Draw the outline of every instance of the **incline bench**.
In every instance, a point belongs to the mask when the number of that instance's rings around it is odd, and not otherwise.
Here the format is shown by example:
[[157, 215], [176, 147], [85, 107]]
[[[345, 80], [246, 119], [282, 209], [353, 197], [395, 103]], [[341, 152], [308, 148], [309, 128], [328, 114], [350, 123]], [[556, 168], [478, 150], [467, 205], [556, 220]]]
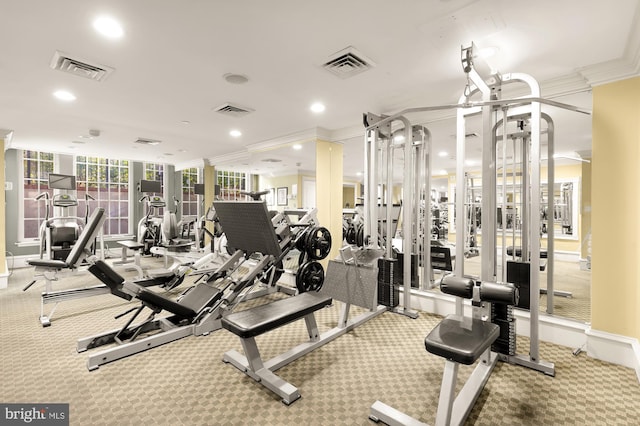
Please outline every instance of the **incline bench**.
[[[52, 317], [58, 303], [62, 301], [108, 293], [109, 291], [104, 285], [93, 286], [64, 290], [52, 291], [52, 281], [58, 281], [57, 273], [61, 271], [76, 271], [82, 264], [85, 259], [93, 253], [91, 249], [106, 219], [105, 209], [101, 208], [96, 208], [91, 215], [78, 239], [64, 261], [56, 259], [31, 259], [26, 262], [31, 266], [35, 266], [34, 279], [22, 291], [28, 290], [40, 277], [45, 279], [45, 289], [41, 297], [41, 311], [39, 319], [43, 327], [50, 326]], [[56, 304], [49, 314], [44, 314], [44, 306], [47, 302]]]
[[[191, 287], [177, 302], [134, 282], [128, 282], [106, 263], [102, 261], [96, 261], [88, 270], [106, 285], [113, 294], [126, 300], [130, 300], [134, 297], [142, 302], [137, 306], [115, 317], [118, 318], [132, 312], [133, 314], [122, 328], [97, 335], [79, 339], [77, 343], [77, 351], [82, 352], [108, 344], [116, 343], [119, 345], [88, 356], [87, 367], [91, 372], [102, 365], [142, 351], [150, 349], [193, 334], [193, 326], [201, 315], [220, 302], [223, 295], [221, 290], [203, 283]], [[151, 311], [147, 318], [138, 324], [132, 325], [136, 318], [146, 308]], [[147, 337], [136, 340], [139, 335], [152, 331], [162, 331]], [[162, 318], [156, 319], [155, 315], [163, 311], [167, 311], [172, 315]]]

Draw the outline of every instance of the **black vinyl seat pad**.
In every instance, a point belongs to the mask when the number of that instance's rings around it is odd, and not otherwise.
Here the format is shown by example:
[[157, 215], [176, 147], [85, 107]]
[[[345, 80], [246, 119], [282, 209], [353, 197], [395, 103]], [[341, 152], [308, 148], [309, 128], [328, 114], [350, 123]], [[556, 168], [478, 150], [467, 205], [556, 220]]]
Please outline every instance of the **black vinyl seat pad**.
[[498, 325], [485, 321], [479, 319], [449, 315], [444, 319], [429, 333], [425, 339], [425, 346], [427, 351], [434, 354], [455, 362], [462, 364], [469, 365], [473, 364], [482, 354], [499, 336], [500, 331]]
[[246, 310], [230, 314], [222, 318], [222, 327], [228, 330], [242, 338], [254, 337], [299, 319], [325, 306], [331, 305], [333, 298], [314, 292], [306, 292], [301, 294]]

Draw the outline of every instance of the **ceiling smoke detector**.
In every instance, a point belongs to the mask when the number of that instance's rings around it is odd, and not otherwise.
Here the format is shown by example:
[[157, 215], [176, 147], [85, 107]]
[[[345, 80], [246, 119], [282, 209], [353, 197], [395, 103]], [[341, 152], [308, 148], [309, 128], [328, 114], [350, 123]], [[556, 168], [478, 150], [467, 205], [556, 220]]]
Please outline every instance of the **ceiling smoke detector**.
[[161, 142], [160, 140], [156, 140], [144, 138], [138, 138], [134, 143], [143, 145], [147, 145], [154, 146], [160, 144]]
[[237, 117], [242, 117], [256, 110], [250, 108], [241, 106], [237, 104], [233, 104], [228, 102], [213, 109], [215, 112], [226, 115]]
[[332, 55], [328, 61], [323, 64], [323, 67], [330, 72], [339, 77], [345, 79], [366, 71], [375, 66], [375, 63], [352, 46], [350, 46]]
[[99, 64], [87, 61], [78, 57], [72, 57], [60, 51], [56, 51], [50, 63], [50, 67], [55, 70], [59, 70], [73, 75], [82, 77], [96, 81], [104, 81], [114, 70], [114, 68]]

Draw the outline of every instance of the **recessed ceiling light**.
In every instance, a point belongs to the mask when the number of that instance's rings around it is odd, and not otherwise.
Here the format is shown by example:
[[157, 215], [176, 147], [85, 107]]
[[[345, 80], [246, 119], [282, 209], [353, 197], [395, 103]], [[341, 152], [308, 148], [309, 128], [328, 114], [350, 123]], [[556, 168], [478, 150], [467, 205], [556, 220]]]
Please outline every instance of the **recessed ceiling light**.
[[55, 92], [54, 91], [53, 95], [60, 100], [66, 101], [68, 102], [76, 100], [76, 96], [71, 93], [67, 91], [63, 90], [59, 90]]
[[291, 147], [295, 150], [300, 150], [302, 149], [302, 145], [300, 144], [295, 144]]
[[231, 136], [236, 138], [241, 136], [243, 134], [238, 130], [234, 130], [236, 129], [232, 130], [229, 133]]
[[122, 37], [124, 33], [123, 29], [119, 23], [114, 19], [110, 17], [106, 16], [101, 16], [93, 21], [93, 26], [96, 31], [105, 36], [113, 39]]
[[182, 153], [186, 153], [188, 151], [185, 149], [179, 149], [178, 152]]
[[244, 84], [248, 82], [248, 77], [244, 75], [231, 73], [223, 74], [223, 78], [229, 83], [234, 84]]
[[191, 122], [187, 120], [182, 120], [180, 123], [184, 125], [188, 125], [192, 123]]
[[448, 156], [448, 152], [444, 151], [441, 151], [437, 154], [441, 157], [446, 157]]
[[319, 102], [316, 102], [310, 106], [311, 111], [315, 113], [319, 113], [324, 112], [326, 108], [325, 105]]

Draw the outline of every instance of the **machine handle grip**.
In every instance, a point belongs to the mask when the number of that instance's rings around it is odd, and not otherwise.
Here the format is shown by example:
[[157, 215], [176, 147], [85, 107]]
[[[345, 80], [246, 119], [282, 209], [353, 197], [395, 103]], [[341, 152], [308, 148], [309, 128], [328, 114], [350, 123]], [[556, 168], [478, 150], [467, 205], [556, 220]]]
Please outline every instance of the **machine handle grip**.
[[48, 201], [50, 196], [48, 192], [44, 192], [36, 196], [35, 200], [42, 200], [40, 199], [44, 198]]

